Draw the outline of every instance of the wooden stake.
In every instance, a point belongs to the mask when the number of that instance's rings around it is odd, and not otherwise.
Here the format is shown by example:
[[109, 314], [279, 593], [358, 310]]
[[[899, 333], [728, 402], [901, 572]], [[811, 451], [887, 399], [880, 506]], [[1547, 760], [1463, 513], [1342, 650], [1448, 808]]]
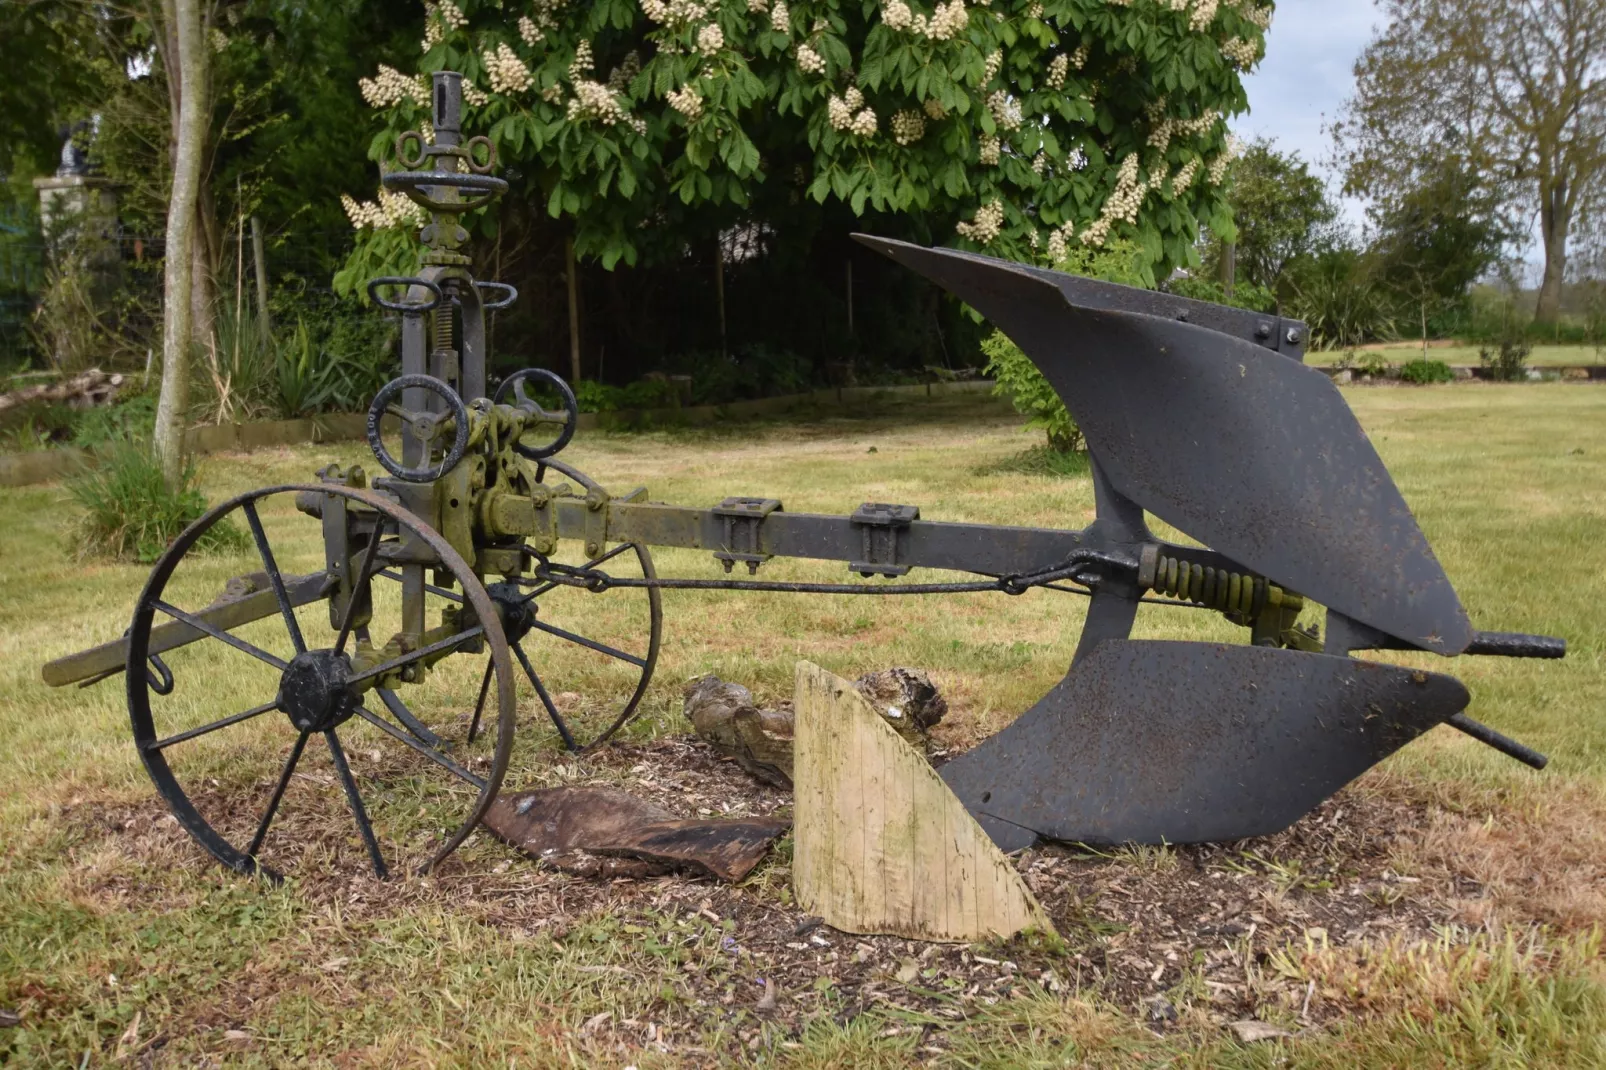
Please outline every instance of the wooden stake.
[[921, 755], [871, 708], [852, 684], [806, 661], [797, 664], [795, 699], [795, 839], [792, 875], [798, 903], [833, 927], [849, 932], [894, 935], [925, 940], [963, 942], [1010, 935], [1030, 927], [1053, 932], [1053, 926], [1014, 868]]
[[727, 356], [727, 343], [726, 308], [724, 282], [724, 263], [723, 246], [716, 235], [715, 264], [715, 278], [718, 313], [718, 318], [722, 357]]
[[271, 327], [268, 306], [268, 288], [264, 238], [260, 218], [254, 215], [251, 218], [251, 231], [257, 302], [258, 325], [265, 351], [269, 347], [271, 340]]
[[565, 249], [569, 321], [570, 349], [570, 383], [578, 383], [581, 375], [580, 323], [577, 269], [573, 238], [566, 238]]

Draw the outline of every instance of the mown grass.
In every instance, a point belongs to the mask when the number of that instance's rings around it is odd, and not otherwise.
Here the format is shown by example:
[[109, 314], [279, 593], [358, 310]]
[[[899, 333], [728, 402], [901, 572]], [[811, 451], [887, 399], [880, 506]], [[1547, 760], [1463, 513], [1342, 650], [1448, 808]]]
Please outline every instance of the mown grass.
[[[1535, 345], [1527, 361], [1529, 366], [1538, 368], [1584, 366], [1606, 363], [1606, 358], [1600, 348], [1587, 345]], [[1477, 366], [1480, 362], [1480, 347], [1476, 345], [1444, 344], [1431, 341], [1427, 359], [1441, 361], [1453, 365]], [[1388, 363], [1395, 366], [1422, 358], [1421, 343], [1403, 342], [1367, 347], [1360, 355], [1379, 355]], [[1348, 351], [1336, 349], [1314, 351], [1307, 354], [1306, 362], [1313, 365], [1327, 365], [1337, 363], [1346, 357]], [[1498, 346], [1490, 346], [1492, 350], [1498, 351]]]
[[[952, 1019], [881, 1003], [861, 1008], [821, 991], [800, 1035], [788, 1036], [752, 1013], [751, 986], [726, 949], [727, 922], [666, 906], [522, 901], [481, 878], [509, 856], [495, 844], [471, 843], [452, 872], [432, 880], [298, 880], [270, 889], [231, 877], [153, 819], [150, 787], [130, 746], [121, 683], [52, 692], [38, 681], [42, 662], [120, 634], [146, 571], [138, 566], [76, 563], [64, 540], [73, 514], [56, 487], [0, 492], [0, 861], [0, 1008], [22, 1009], [23, 1026], [0, 1030], [0, 1064], [25, 1066], [102, 1065], [115, 1060], [249, 1065], [650, 1066], [759, 1063], [783, 1066], [1464, 1066], [1606, 1066], [1606, 974], [1600, 950], [1601, 859], [1578, 853], [1606, 816], [1606, 492], [1606, 391], [1582, 385], [1347, 390], [1480, 628], [1563, 634], [1572, 645], [1566, 662], [1467, 660], [1450, 666], [1475, 692], [1473, 715], [1553, 755], [1551, 770], [1537, 776], [1442, 728], [1386, 765], [1386, 781], [1439, 807], [1435, 826], [1399, 848], [1400, 865], [1450, 858], [1502, 882], [1486, 916], [1426, 944], [1297, 947], [1250, 970], [1283, 971], [1347, 1013], [1288, 1041], [1242, 1046], [1202, 1014], [1160, 1034], [1095, 991], [1019, 986], [1014, 997]], [[848, 512], [862, 501], [919, 503], [925, 518], [1080, 527], [1093, 517], [1089, 482], [1016, 460], [1033, 443], [996, 402], [957, 400], [808, 423], [581, 437], [569, 459], [618, 491], [646, 483], [654, 500], [707, 505], [733, 493], [781, 497], [790, 511]], [[787, 698], [796, 657], [848, 675], [897, 663], [932, 670], [955, 710], [944, 730], [957, 740], [996, 730], [1063, 676], [1084, 609], [1080, 600], [1051, 594], [884, 600], [667, 592], [664, 654], [635, 737], [681, 733], [680, 683], [709, 670], [746, 683], [766, 702]], [[362, 447], [342, 444], [207, 459], [202, 482], [213, 499], [266, 483], [305, 480], [325, 461], [361, 462]], [[222, 778], [268, 776], [278, 747], [267, 726], [199, 759]], [[560, 758], [528, 705], [510, 785], [539, 783]], [[254, 705], [252, 674], [175, 660], [175, 668], [205, 676], [206, 709]], [[1146, 607], [1139, 635], [1240, 638], [1207, 614]], [[609, 684], [574, 654], [545, 650], [551, 687], [600, 703]], [[285, 509], [264, 517], [274, 541], [302, 554], [315, 543], [314, 524]], [[203, 605], [227, 576], [257, 568], [249, 556], [207, 564], [183, 592]], [[685, 978], [729, 975], [733, 1002], [699, 1006]], [[661, 574], [715, 575], [706, 555], [668, 551], [657, 556]], [[836, 567], [777, 561], [765, 570], [776, 577], [838, 578]], [[569, 611], [580, 625], [627, 627], [582, 597]], [[759, 872], [756, 896], [785, 899], [785, 880]], [[449, 675], [437, 684], [443, 702], [462, 685]]]

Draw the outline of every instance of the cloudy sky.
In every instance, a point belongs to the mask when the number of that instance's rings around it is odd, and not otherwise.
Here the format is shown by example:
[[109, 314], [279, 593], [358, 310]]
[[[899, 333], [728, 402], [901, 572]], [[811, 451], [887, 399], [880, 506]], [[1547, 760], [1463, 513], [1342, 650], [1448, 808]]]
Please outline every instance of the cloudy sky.
[[[1331, 151], [1331, 142], [1323, 127], [1334, 118], [1353, 88], [1352, 66], [1371, 37], [1373, 27], [1381, 21], [1372, 0], [1278, 0], [1264, 61], [1246, 81], [1251, 111], [1234, 122], [1234, 129], [1243, 137], [1262, 136], [1275, 138], [1283, 150], [1296, 150], [1310, 163], [1323, 166]], [[1358, 223], [1362, 214], [1359, 204], [1346, 204], [1349, 215]]]

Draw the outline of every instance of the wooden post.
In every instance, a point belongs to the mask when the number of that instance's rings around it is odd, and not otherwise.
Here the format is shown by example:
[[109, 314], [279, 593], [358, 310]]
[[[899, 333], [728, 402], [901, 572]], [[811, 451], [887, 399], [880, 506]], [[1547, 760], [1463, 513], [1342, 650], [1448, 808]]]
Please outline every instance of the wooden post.
[[846, 287], [847, 329], [849, 337], [854, 336], [854, 307], [852, 263], [850, 258], [845, 261]]
[[1011, 935], [1031, 926], [1053, 932], [1053, 926], [1006, 856], [992, 842], [921, 754], [876, 713], [851, 683], [802, 660], [796, 671], [794, 766], [795, 793], [793, 883], [799, 905], [832, 926], [848, 932], [886, 934], [926, 940], [964, 942]]
[[568, 302], [570, 346], [570, 383], [578, 383], [581, 376], [580, 323], [577, 269], [573, 237], [568, 237], [565, 243], [565, 256]]
[[271, 344], [271, 326], [268, 305], [268, 288], [264, 240], [260, 219], [254, 214], [251, 218], [252, 244], [257, 303], [258, 325], [265, 350]]
[[1235, 287], [1236, 265], [1236, 243], [1223, 243], [1220, 265], [1220, 279], [1225, 300], [1231, 301]]
[[715, 279], [719, 329], [722, 357], [728, 356], [727, 347], [727, 326], [724, 281], [724, 262], [722, 242], [716, 237], [715, 262]]

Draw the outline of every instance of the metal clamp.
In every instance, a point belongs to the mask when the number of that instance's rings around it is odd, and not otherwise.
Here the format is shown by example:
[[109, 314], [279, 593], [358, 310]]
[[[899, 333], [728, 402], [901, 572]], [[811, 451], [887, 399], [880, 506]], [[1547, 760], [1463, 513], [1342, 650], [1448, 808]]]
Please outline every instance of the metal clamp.
[[760, 566], [774, 555], [762, 552], [761, 525], [765, 517], [783, 509], [780, 500], [756, 498], [731, 497], [712, 510], [713, 514], [724, 519], [723, 549], [714, 554], [715, 558], [723, 563], [725, 572], [730, 573], [737, 562], [745, 563], [750, 574], [755, 574]]
[[850, 524], [861, 533], [862, 541], [862, 559], [849, 563], [849, 570], [867, 578], [874, 575], [890, 578], [906, 575], [910, 570], [909, 566], [898, 564], [901, 535], [919, 515], [919, 507], [876, 503], [863, 503], [850, 517]]

